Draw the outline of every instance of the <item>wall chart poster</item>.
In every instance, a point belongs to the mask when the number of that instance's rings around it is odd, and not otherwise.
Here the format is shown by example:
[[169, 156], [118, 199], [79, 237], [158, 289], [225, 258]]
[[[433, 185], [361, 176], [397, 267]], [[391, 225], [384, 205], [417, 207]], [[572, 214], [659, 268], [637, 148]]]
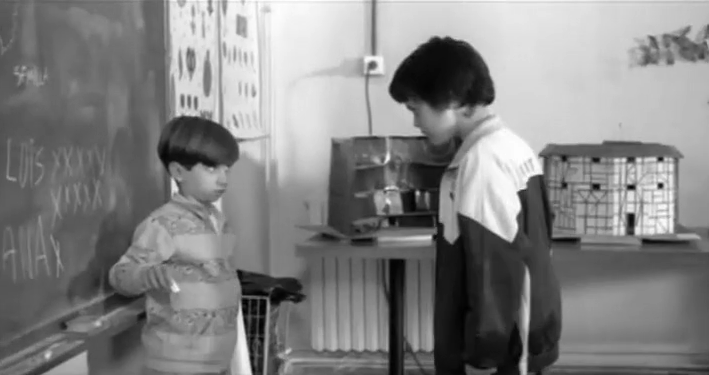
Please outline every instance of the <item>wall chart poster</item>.
[[258, 5], [255, 1], [237, 0], [170, 0], [168, 8], [169, 16], [170, 80], [170, 101], [173, 115], [198, 115], [220, 122], [238, 138], [252, 138], [264, 135], [261, 119], [261, 103], [260, 64], [258, 26]]
[[257, 5], [255, 1], [222, 1], [222, 19], [220, 25], [220, 37], [222, 60], [222, 72], [221, 81], [223, 124], [229, 128], [236, 137], [253, 137], [263, 134], [260, 118], [260, 63], [258, 46]]
[[219, 12], [217, 0], [168, 0], [170, 66], [170, 100], [172, 115], [197, 115], [219, 121], [219, 106], [218, 85], [219, 79], [218, 20]]

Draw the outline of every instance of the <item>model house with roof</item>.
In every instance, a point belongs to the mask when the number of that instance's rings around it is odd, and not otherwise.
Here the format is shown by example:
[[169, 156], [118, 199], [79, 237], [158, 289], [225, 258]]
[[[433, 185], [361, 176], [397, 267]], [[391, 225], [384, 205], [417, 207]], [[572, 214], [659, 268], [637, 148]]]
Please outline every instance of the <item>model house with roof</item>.
[[559, 234], [628, 236], [637, 236], [641, 237], [672, 234], [676, 232], [678, 213], [678, 179], [679, 161], [682, 155], [675, 147], [656, 143], [606, 141], [600, 144], [549, 144], [541, 153], [550, 200], [555, 216], [553, 231]]

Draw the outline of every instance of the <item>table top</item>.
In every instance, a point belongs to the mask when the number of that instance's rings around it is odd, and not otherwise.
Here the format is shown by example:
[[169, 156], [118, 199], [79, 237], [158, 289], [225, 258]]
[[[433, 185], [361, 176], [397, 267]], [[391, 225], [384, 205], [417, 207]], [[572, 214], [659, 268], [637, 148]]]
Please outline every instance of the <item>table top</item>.
[[[296, 255], [305, 258], [344, 258], [383, 259], [433, 259], [435, 255], [435, 245], [432, 239], [416, 239], [410, 240], [403, 238], [375, 242], [371, 241], [354, 242], [335, 240], [316, 235], [303, 242], [296, 244]], [[689, 242], [675, 243], [647, 243], [640, 247], [618, 246], [599, 244], [581, 244], [573, 242], [555, 242], [553, 246], [554, 252], [590, 252], [631, 253], [640, 255], [647, 254], [691, 254], [703, 256], [709, 256], [709, 241], [706, 237], [701, 240]]]
[[296, 255], [303, 257], [346, 257], [376, 259], [422, 259], [433, 258], [435, 254], [434, 242], [430, 239], [426, 240], [408, 240], [404, 239], [393, 241], [363, 242], [356, 242], [332, 240], [319, 236], [315, 236], [303, 242], [296, 244]]

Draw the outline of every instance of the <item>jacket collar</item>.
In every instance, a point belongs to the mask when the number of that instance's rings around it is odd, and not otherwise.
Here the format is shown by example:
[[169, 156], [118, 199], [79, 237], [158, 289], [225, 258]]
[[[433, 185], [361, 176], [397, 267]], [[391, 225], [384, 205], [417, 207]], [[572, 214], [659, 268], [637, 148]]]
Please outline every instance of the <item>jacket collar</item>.
[[211, 216], [213, 215], [218, 218], [221, 218], [221, 213], [214, 204], [206, 204], [199, 202], [193, 198], [185, 196], [179, 193], [175, 193], [172, 197], [171, 201], [175, 204], [194, 214], [198, 217], [203, 220], [209, 221]]
[[472, 116], [473, 117], [474, 129], [466, 136], [448, 167], [448, 169], [453, 169], [457, 168], [462, 160], [466, 157], [468, 153], [480, 139], [503, 128], [502, 122], [497, 115], [488, 110], [486, 110]]

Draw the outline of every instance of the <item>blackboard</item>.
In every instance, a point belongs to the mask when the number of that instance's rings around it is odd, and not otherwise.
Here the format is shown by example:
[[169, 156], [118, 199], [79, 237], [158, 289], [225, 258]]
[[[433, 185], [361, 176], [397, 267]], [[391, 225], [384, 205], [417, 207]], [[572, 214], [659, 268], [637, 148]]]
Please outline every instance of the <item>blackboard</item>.
[[168, 197], [168, 185], [155, 151], [160, 129], [165, 120], [165, 60], [164, 4], [160, 1], [70, 0], [0, 0], [0, 189], [0, 359], [64, 330], [63, 322], [103, 304], [114, 295], [107, 282], [107, 271], [127, 248], [136, 224]]

